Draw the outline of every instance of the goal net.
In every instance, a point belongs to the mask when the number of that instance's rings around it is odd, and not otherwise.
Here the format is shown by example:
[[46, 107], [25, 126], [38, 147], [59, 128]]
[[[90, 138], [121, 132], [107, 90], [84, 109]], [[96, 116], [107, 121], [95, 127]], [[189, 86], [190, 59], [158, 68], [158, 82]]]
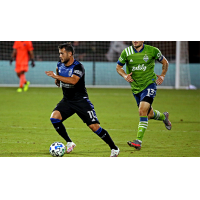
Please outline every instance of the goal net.
[[[86, 85], [93, 87], [130, 87], [128, 83], [116, 72], [116, 63], [123, 49], [133, 44], [129, 41], [71, 41], [71, 42], [75, 48], [75, 59], [79, 60], [84, 65], [86, 72]], [[51, 78], [46, 76], [44, 72], [49, 70], [54, 71], [57, 65], [57, 61], [59, 60], [58, 45], [67, 41], [33, 41], [35, 60], [36, 67], [31, 68], [29, 64], [29, 70], [26, 74], [26, 78], [31, 82], [31, 86], [40, 87], [50, 87], [54, 86], [54, 82]], [[18, 87], [19, 81], [14, 70], [15, 66], [15, 62], [13, 62], [11, 66], [9, 62], [11, 55], [14, 41], [0, 41], [0, 86], [8, 87], [13, 86]], [[169, 62], [169, 68], [163, 84], [158, 87], [175, 88], [176, 76], [176, 41], [145, 41], [145, 44], [154, 46], [160, 49], [162, 53], [167, 59]], [[190, 85], [189, 61], [188, 48], [188, 42], [181, 42], [180, 63], [180, 72], [179, 70], [180, 85], [185, 87]], [[155, 74], [161, 74], [162, 66], [160, 63], [156, 62], [155, 69]]]

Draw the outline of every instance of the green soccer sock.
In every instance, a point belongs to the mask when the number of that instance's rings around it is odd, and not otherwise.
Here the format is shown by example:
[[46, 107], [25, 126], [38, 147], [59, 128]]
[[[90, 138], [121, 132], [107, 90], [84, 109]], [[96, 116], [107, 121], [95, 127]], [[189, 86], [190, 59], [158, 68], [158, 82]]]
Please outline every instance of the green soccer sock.
[[143, 138], [146, 128], [147, 130], [148, 124], [148, 117], [146, 116], [142, 116], [141, 115], [139, 124], [138, 129], [137, 136], [137, 140], [140, 140], [141, 143]]
[[165, 115], [164, 114], [159, 112], [158, 110], [154, 110], [153, 113], [154, 111], [154, 118], [152, 119], [157, 120], [161, 120], [161, 121], [165, 120]]

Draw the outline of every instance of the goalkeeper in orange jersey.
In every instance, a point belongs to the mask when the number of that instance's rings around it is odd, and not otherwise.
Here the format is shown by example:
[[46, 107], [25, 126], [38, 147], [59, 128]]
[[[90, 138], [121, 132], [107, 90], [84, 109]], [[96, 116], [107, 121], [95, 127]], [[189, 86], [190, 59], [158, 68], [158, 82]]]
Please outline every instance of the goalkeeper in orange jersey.
[[34, 55], [33, 51], [34, 49], [31, 41], [15, 41], [13, 47], [13, 51], [11, 56], [10, 63], [11, 64], [14, 59], [16, 59], [15, 72], [16, 72], [19, 79], [20, 79], [19, 83], [19, 87], [17, 90], [17, 92], [27, 91], [29, 86], [30, 82], [26, 80], [25, 74], [28, 70], [28, 66], [29, 58], [31, 61], [31, 66], [33, 67], [35, 66], [34, 59]]
[[[152, 108], [152, 104], [155, 96], [156, 96], [157, 86], [163, 83], [166, 74], [168, 69], [168, 63], [167, 59], [163, 56], [158, 48], [149, 45], [145, 45], [143, 41], [132, 41], [133, 45], [124, 49], [122, 52], [120, 57], [117, 63], [117, 71], [126, 81], [130, 83], [132, 91], [137, 103], [139, 110], [140, 121], [138, 127], [137, 137], [136, 140], [128, 142], [128, 145], [135, 148], [135, 149], [139, 150], [141, 149], [142, 141], [145, 131], [148, 126], [148, 120], [153, 119], [163, 121], [167, 129], [171, 131], [171, 123], [168, 118], [170, 113], [166, 112], [162, 113]], [[155, 63], [155, 59], [162, 64], [162, 71], [161, 75], [156, 75], [154, 71]], [[126, 63], [126, 74], [123, 67]]]

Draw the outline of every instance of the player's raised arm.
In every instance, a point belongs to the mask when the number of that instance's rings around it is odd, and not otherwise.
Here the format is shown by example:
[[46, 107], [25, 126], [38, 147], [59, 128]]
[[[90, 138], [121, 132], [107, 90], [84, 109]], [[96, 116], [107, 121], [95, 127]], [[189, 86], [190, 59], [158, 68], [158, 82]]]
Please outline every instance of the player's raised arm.
[[130, 74], [126, 74], [124, 70], [123, 71], [123, 66], [120, 66], [118, 63], [116, 69], [118, 73], [118, 74], [122, 76], [127, 82], [131, 82], [135, 81], [133, 80], [131, 74], [132, 76], [132, 71]]
[[166, 73], [167, 73], [169, 64], [166, 58], [163, 56], [163, 58], [161, 62], [159, 63], [162, 63], [162, 71], [161, 75], [156, 75], [158, 78], [156, 81], [157, 84], [160, 85], [163, 83]]

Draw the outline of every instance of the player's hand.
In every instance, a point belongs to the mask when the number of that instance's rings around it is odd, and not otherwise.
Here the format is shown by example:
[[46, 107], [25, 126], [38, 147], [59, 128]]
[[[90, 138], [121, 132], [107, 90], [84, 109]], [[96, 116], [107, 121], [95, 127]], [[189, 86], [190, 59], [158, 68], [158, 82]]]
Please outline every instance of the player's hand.
[[128, 74], [124, 77], [126, 81], [130, 83], [134, 81], [134, 79], [133, 81], [131, 74], [132, 76], [132, 72], [129, 74]]
[[56, 78], [56, 74], [52, 71], [45, 71], [45, 74], [48, 76], [53, 77], [51, 78]]
[[55, 79], [55, 83], [59, 88], [60, 86], [60, 81], [57, 79]]
[[10, 65], [12, 65], [13, 59], [11, 57], [10, 61]]
[[155, 75], [158, 77], [156, 81], [157, 85], [161, 85], [162, 84], [164, 80], [164, 76], [159, 75]]
[[31, 66], [34, 67], [35, 67], [35, 63], [34, 60], [31, 60]]

